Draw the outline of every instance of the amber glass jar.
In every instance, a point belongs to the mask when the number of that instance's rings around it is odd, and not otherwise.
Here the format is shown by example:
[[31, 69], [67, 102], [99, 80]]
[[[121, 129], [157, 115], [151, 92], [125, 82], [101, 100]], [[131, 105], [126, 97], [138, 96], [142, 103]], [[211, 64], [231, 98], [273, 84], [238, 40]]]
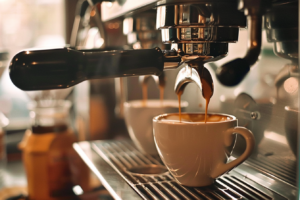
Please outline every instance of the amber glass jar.
[[33, 102], [29, 105], [31, 121], [31, 130], [27, 130], [24, 138], [20, 146], [23, 151], [23, 160], [27, 176], [29, 198], [33, 200], [41, 200], [74, 199], [73, 187], [76, 185], [80, 185], [83, 189], [88, 189], [88, 176], [88, 172], [87, 168], [75, 151], [72, 146], [77, 140], [75, 135], [70, 125], [69, 111], [72, 104], [68, 101], [61, 100], [57, 101], [44, 101]]

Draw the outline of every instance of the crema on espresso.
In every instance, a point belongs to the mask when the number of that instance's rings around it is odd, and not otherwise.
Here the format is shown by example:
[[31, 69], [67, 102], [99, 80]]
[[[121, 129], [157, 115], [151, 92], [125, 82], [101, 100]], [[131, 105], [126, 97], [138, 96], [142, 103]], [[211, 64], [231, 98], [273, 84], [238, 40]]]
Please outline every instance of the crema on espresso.
[[229, 121], [234, 119], [228, 116], [215, 114], [207, 114], [207, 117], [205, 117], [205, 114], [191, 114], [181, 113], [181, 117], [180, 118], [180, 114], [174, 113], [175, 114], [170, 114], [163, 116], [162, 115], [159, 119], [159, 121], [168, 122], [216, 122]]

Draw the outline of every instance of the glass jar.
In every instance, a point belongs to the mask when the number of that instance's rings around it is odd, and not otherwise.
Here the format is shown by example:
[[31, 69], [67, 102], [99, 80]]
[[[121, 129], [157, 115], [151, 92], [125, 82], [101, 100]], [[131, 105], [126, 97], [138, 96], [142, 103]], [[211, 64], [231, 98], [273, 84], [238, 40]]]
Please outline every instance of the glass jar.
[[70, 101], [62, 100], [41, 100], [39, 101], [34, 101], [30, 103], [29, 103], [28, 107], [30, 111], [31, 125], [32, 133], [36, 134], [51, 133], [51, 132], [58, 133], [68, 131], [70, 123], [69, 111], [71, 106], [71, 102]]
[[29, 198], [32, 199], [54, 200], [61, 199], [74, 199], [73, 186], [80, 185], [84, 190], [88, 185], [89, 172], [86, 166], [72, 147], [73, 143], [77, 141], [77, 139], [70, 125], [70, 119], [69, 112], [71, 105], [71, 101], [59, 100], [55, 101], [51, 100], [42, 100], [37, 102], [31, 102], [29, 106], [31, 121], [31, 130], [26, 131], [26, 135], [23, 140], [21, 146], [23, 153], [23, 160], [25, 167], [27, 177]]

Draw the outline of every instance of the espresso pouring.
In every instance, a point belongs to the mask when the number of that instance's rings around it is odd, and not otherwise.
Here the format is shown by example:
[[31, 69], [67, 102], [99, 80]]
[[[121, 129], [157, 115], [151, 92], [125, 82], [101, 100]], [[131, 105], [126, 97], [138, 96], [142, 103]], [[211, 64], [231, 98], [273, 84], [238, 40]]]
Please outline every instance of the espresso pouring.
[[[209, 103], [211, 98], [213, 94], [213, 88], [214, 90], [213, 82], [212, 78], [208, 70], [204, 67], [200, 65], [199, 64], [197, 71], [201, 82], [202, 90], [202, 94], [205, 100], [206, 100], [205, 113], [205, 117], [204, 121], [206, 124], [207, 120], [207, 112]], [[181, 97], [184, 91], [185, 85], [182, 85], [180, 89], [177, 93], [179, 105], [179, 120], [180, 122], [182, 117], [180, 105]]]
[[[160, 99], [161, 105], [162, 105], [164, 97], [165, 81], [165, 77], [163, 73], [162, 75], [158, 77], [158, 81], [155, 81], [159, 83], [158, 84], [160, 95]], [[142, 86], [143, 100], [143, 106], [146, 106], [147, 105], [148, 93], [148, 82], [145, 80], [148, 79], [144, 77], [142, 83], [141, 81]]]

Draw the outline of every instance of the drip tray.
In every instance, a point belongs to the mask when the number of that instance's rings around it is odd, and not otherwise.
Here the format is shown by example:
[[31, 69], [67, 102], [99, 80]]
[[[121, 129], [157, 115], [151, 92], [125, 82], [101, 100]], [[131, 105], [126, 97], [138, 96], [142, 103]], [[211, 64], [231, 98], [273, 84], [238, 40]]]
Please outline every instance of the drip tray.
[[147, 176], [157, 176], [167, 174], [168, 172], [167, 168], [161, 165], [140, 165], [142, 166], [137, 166], [127, 169], [127, 173], [131, 173], [132, 175]]
[[[263, 184], [259, 184], [235, 171], [226, 174], [216, 180], [215, 184], [207, 187], [196, 188], [186, 187], [178, 184], [163, 164], [159, 157], [143, 154], [136, 149], [131, 141], [127, 140], [122, 140], [120, 141], [95, 141], [91, 142], [91, 148], [104, 160], [113, 168], [118, 175], [124, 179], [137, 194], [143, 199], [171, 199], [169, 200], [190, 199], [220, 200], [229, 199], [257, 199], [261, 200], [270, 199], [288, 199], [278, 193], [263, 186]], [[75, 145], [76, 150], [91, 168], [96, 168], [90, 161], [86, 161], [87, 159], [83, 154], [83, 150], [78, 150]], [[104, 176], [98, 176], [105, 182], [106, 182]], [[102, 169], [94, 171], [96, 173]]]

